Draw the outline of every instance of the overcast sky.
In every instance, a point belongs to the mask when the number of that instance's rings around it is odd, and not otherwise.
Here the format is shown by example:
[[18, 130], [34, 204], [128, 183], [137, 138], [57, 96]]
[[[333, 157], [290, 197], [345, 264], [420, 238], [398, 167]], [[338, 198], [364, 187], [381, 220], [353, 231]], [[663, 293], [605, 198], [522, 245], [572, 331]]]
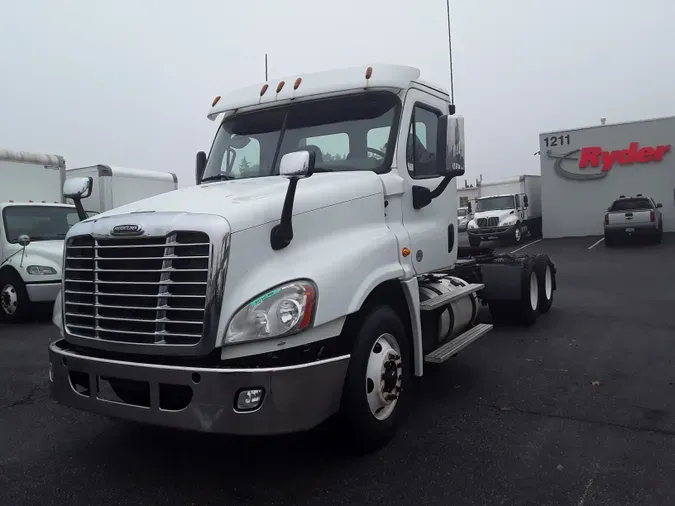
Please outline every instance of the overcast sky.
[[[205, 115], [214, 96], [264, 79], [264, 52], [269, 53], [270, 77], [376, 62], [399, 63], [420, 67], [423, 78], [449, 88], [445, 0], [315, 0], [234, 2], [226, 0], [164, 1], [21, 0], [4, 2], [0, 10], [0, 148], [64, 155], [69, 168], [100, 163], [178, 173], [181, 187], [193, 183], [194, 152], [209, 149], [216, 127]], [[538, 134], [544, 131], [598, 124], [601, 116], [612, 122], [675, 115], [675, 91], [673, 57], [675, 45], [675, 2], [671, 0], [451, 0], [455, 95], [458, 112], [465, 116], [467, 141], [467, 178], [491, 178], [539, 172]]]

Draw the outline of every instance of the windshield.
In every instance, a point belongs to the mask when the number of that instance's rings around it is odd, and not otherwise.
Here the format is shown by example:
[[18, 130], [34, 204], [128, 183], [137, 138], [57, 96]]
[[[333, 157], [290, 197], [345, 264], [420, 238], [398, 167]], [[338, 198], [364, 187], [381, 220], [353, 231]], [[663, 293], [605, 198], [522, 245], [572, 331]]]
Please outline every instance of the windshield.
[[514, 203], [514, 197], [510, 195], [508, 196], [504, 196], [484, 198], [478, 199], [476, 203], [476, 212], [492, 211], [497, 210], [507, 210], [515, 208]]
[[463, 217], [467, 216], [467, 209], [465, 208], [459, 208], [457, 213], [458, 217]]
[[11, 243], [17, 243], [20, 235], [28, 235], [32, 241], [63, 240], [71, 227], [80, 221], [75, 208], [40, 206], [10, 206], [3, 209], [3, 226], [7, 241]]
[[383, 92], [370, 92], [364, 94], [305, 102], [232, 116], [225, 119], [217, 133], [202, 180], [236, 179], [277, 175], [281, 158], [284, 154], [306, 148], [316, 152], [315, 164], [317, 172], [366, 170], [385, 173], [391, 166], [400, 107], [400, 101], [394, 94]]
[[614, 202], [611, 208], [611, 211], [628, 211], [644, 209], [652, 209], [653, 207], [649, 199], [645, 198], [637, 198], [633, 199], [625, 199], [619, 200]]

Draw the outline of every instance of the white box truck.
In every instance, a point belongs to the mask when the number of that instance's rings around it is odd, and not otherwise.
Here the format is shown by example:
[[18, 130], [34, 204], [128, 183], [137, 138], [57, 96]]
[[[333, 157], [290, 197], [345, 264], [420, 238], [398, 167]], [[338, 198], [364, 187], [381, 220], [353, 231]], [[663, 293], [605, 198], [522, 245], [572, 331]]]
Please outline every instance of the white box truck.
[[[309, 429], [337, 415], [348, 443], [361, 452], [377, 448], [393, 437], [411, 400], [411, 376], [422, 376], [429, 365], [445, 362], [492, 329], [492, 323], [478, 323], [479, 306], [488, 306], [494, 322], [509, 318], [528, 326], [552, 306], [556, 267], [547, 255], [505, 255], [488, 249], [458, 248], [456, 185], [451, 181], [464, 173], [464, 125], [446, 91], [419, 80], [420, 70], [405, 66], [381, 64], [293, 76], [255, 85], [214, 100], [207, 117], [221, 120], [208, 157], [204, 151], [197, 153], [196, 185], [105, 212], [75, 225], [67, 235], [63, 290], [55, 306], [54, 321], [61, 331], [49, 345], [51, 386], [56, 401], [76, 408], [149, 424], [227, 434], [279, 434]], [[237, 170], [246, 158], [247, 173]]]
[[35, 303], [53, 303], [61, 286], [61, 272], [63, 260], [63, 242], [70, 227], [79, 220], [75, 207], [64, 203], [62, 189], [65, 177], [65, 160], [62, 156], [5, 150], [0, 151], [0, 321], [15, 322], [28, 318]]
[[541, 208], [541, 177], [537, 175], [521, 175], [516, 177], [489, 182], [481, 182], [472, 220], [467, 225], [467, 232], [470, 245], [476, 247], [486, 240], [498, 240], [515, 244], [519, 244], [525, 236], [541, 236], [542, 219]]
[[178, 180], [176, 174], [172, 173], [128, 168], [100, 164], [91, 166], [69, 169], [65, 172], [67, 178], [88, 176], [93, 178], [92, 196], [84, 202], [87, 209], [98, 212], [105, 211], [163, 193], [178, 189]]

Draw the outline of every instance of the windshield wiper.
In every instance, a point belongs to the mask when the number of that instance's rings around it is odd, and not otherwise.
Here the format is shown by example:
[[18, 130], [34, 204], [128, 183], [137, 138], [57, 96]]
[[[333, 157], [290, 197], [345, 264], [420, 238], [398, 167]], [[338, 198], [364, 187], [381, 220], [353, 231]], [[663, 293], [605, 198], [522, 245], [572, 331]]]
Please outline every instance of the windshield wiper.
[[217, 174], [219, 175], [210, 176], [202, 179], [201, 182], [216, 181], [227, 181], [236, 179], [235, 177], [224, 174]]

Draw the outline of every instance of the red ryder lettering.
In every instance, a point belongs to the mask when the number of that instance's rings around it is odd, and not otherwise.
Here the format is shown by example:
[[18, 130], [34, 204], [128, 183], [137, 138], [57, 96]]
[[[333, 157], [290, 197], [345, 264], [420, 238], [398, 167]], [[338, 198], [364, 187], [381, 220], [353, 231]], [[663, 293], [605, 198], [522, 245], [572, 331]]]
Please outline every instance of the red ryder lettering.
[[639, 148], [638, 142], [632, 142], [628, 149], [610, 151], [603, 151], [601, 147], [588, 147], [582, 148], [579, 164], [579, 168], [586, 168], [590, 166], [595, 168], [599, 167], [602, 161], [602, 172], [609, 171], [613, 166], [615, 162], [621, 165], [627, 165], [637, 163], [661, 162], [665, 154], [670, 151], [672, 145], [659, 145], [655, 147], [645, 147]]

